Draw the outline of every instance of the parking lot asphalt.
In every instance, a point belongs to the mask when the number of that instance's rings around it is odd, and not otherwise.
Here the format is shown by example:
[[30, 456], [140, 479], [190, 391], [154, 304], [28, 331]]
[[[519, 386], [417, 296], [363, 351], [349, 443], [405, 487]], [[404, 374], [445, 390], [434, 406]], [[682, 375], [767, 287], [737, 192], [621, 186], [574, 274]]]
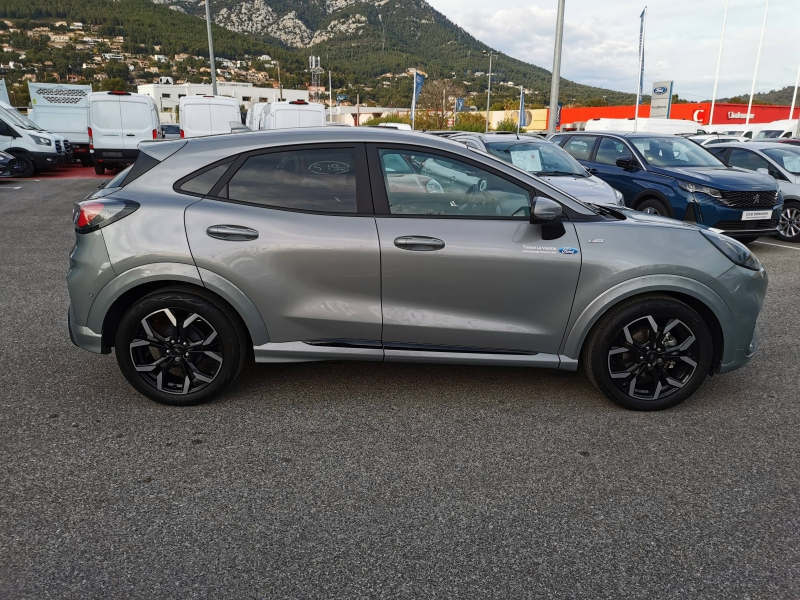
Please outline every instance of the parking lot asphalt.
[[120, 374], [113, 355], [93, 355], [71, 345], [66, 327], [68, 254], [75, 238], [70, 225], [71, 204], [97, 186], [97, 180], [0, 181], [0, 519], [0, 598], [646, 598], [795, 599], [800, 597], [800, 398], [798, 393], [800, 248], [769, 240], [751, 246], [769, 270], [770, 286], [760, 323], [761, 349], [748, 367], [707, 381], [694, 398], [671, 410], [655, 413], [628, 412], [608, 402], [582, 374], [518, 368], [356, 363], [249, 365], [227, 394], [209, 405], [181, 409], [158, 405], [135, 393]]

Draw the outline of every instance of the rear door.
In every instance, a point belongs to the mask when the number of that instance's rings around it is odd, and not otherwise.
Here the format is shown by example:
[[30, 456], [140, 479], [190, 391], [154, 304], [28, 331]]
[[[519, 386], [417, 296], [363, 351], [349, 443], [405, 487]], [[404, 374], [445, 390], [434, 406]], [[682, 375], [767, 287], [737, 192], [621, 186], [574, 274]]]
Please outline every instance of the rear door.
[[120, 149], [124, 148], [122, 118], [120, 108], [119, 96], [109, 94], [98, 98], [93, 98], [90, 104], [90, 114], [89, 125], [92, 129], [94, 147], [100, 149]]
[[533, 190], [508, 176], [469, 159], [421, 147], [377, 145], [370, 147], [370, 171], [381, 250], [383, 323], [383, 341], [387, 360], [401, 359], [403, 352], [450, 352], [463, 357], [472, 354], [543, 354], [542, 360], [555, 361], [569, 315], [581, 265], [579, 244], [574, 226], [566, 221], [564, 234], [556, 240], [544, 240], [541, 225], [530, 225], [527, 215]]
[[230, 121], [240, 121], [240, 117], [238, 109], [231, 102], [224, 102], [214, 99], [209, 99], [209, 111], [210, 129], [212, 134], [223, 134], [231, 132]]
[[[206, 197], [186, 209], [186, 231], [197, 266], [220, 275], [241, 289], [257, 307], [267, 327], [271, 343], [294, 342], [376, 348], [376, 358], [381, 359], [380, 251], [370, 195], [364, 147], [358, 143], [296, 146], [246, 153], [225, 166], [211, 166], [210, 170], [177, 183], [183, 192]], [[218, 173], [212, 173], [213, 167], [227, 172], [220, 181]]]
[[212, 131], [210, 109], [207, 98], [194, 99], [190, 102], [185, 102], [181, 126], [185, 133], [186, 137], [193, 137], [211, 135]]
[[595, 144], [599, 136], [589, 135], [573, 135], [562, 145], [563, 149], [587, 167], [591, 158]]
[[153, 139], [153, 133], [154, 128], [152, 111], [149, 96], [122, 96], [120, 102], [121, 121], [124, 146], [125, 150], [136, 150], [141, 141]]
[[631, 168], [627, 170], [616, 165], [617, 159], [632, 159], [639, 163], [627, 145], [620, 140], [612, 137], [601, 136], [590, 161], [585, 163], [590, 172], [621, 192], [625, 199], [626, 204], [630, 203], [641, 190], [641, 186], [636, 184], [635, 172]]

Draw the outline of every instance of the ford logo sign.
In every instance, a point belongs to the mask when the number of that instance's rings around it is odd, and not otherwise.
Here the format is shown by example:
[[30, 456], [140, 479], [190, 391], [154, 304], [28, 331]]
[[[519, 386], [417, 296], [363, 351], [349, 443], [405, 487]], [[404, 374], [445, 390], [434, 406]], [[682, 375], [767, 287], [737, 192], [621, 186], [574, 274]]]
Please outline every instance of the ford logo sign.
[[664, 86], [654, 87], [653, 92], [655, 94], [663, 94], [667, 92], [667, 87]]
[[568, 247], [558, 248], [558, 252], [562, 254], [566, 254], [571, 255], [579, 253], [579, 250], [575, 248]]

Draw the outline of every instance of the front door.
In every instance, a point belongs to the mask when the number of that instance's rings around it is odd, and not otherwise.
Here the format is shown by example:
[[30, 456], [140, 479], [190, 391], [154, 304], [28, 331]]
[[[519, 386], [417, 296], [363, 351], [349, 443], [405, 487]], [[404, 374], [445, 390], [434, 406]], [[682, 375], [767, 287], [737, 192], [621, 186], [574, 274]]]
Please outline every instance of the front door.
[[580, 248], [574, 227], [567, 221], [565, 234], [557, 240], [543, 240], [541, 225], [530, 225], [528, 215], [532, 190], [501, 173], [491, 171], [468, 159], [410, 147], [375, 147], [370, 149], [371, 171], [381, 252], [383, 339], [388, 359], [390, 349], [434, 349], [438, 351], [529, 352], [557, 354], [571, 308], [581, 264]]
[[300, 146], [248, 153], [235, 159], [231, 167], [219, 166], [221, 178], [210, 170], [182, 183], [180, 190], [206, 196], [186, 210], [186, 230], [196, 266], [221, 275], [245, 293], [261, 313], [271, 342], [345, 343], [354, 339], [379, 348], [381, 332], [379, 243], [365, 173], [366, 159], [363, 146]]

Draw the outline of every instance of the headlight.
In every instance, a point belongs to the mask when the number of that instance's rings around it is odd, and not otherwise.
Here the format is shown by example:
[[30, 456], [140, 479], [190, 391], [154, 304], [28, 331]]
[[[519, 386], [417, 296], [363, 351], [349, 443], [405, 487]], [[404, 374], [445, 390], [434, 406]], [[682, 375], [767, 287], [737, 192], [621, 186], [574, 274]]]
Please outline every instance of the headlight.
[[33, 139], [35, 143], [39, 145], [48, 146], [52, 145], [51, 141], [47, 138], [34, 135], [29, 136]]
[[426, 184], [426, 188], [429, 193], [443, 193], [443, 189], [439, 182], [431, 178]]
[[617, 204], [621, 206], [625, 206], [624, 197], [622, 193], [618, 190], [612, 187], [612, 189], [615, 195], [617, 202]]
[[724, 255], [735, 264], [751, 270], [758, 271], [763, 268], [760, 262], [754, 254], [743, 244], [727, 236], [719, 234], [707, 229], [701, 229], [701, 234], [719, 250]]
[[711, 196], [717, 198], [722, 198], [721, 192], [719, 190], [705, 186], [700, 185], [689, 182], [678, 180], [678, 185], [680, 188], [692, 193], [703, 193]]

